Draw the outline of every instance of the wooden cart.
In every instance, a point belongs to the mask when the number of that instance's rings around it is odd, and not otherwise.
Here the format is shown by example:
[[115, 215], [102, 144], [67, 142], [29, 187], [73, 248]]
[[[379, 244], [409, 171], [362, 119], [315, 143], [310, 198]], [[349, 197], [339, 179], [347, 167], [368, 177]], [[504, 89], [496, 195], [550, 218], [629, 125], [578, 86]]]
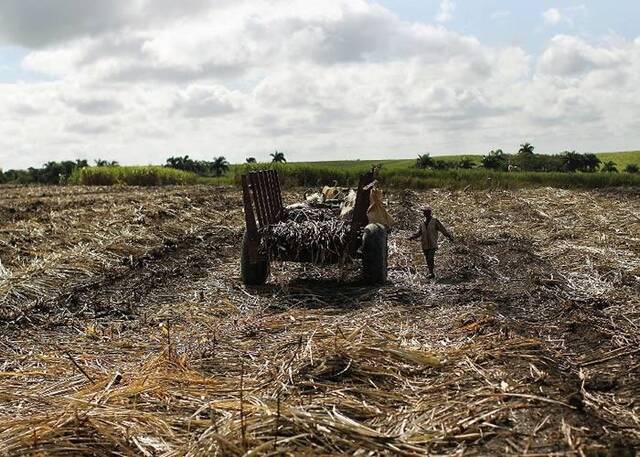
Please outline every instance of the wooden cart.
[[[277, 173], [273, 170], [249, 172], [241, 177], [242, 182], [245, 222], [246, 227], [243, 239], [241, 258], [241, 278], [246, 285], [262, 285], [268, 279], [271, 260], [286, 261], [307, 262], [311, 260], [289, 252], [281, 252], [275, 257], [260, 252], [260, 235], [261, 229], [271, 224], [286, 222], [286, 209], [283, 205], [280, 182]], [[363, 279], [369, 284], [383, 284], [387, 279], [388, 236], [386, 228], [380, 224], [369, 224], [367, 214], [370, 190], [375, 181], [374, 174], [370, 172], [360, 176], [354, 209], [351, 214], [350, 228], [346, 247], [341, 259], [362, 258]], [[340, 260], [335, 258], [335, 263]]]

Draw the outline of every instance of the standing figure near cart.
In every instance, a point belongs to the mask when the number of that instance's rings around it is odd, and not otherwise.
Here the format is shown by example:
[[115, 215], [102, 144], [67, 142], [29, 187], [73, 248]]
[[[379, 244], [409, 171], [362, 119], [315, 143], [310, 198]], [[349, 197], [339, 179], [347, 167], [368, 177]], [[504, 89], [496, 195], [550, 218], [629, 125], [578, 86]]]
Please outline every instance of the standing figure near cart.
[[420, 239], [423, 252], [425, 256], [430, 278], [435, 278], [434, 270], [435, 264], [435, 255], [438, 248], [438, 239], [440, 232], [452, 242], [455, 240], [451, 234], [438, 219], [432, 216], [432, 210], [429, 206], [422, 209], [424, 220], [420, 223], [419, 230], [408, 239], [413, 240]]

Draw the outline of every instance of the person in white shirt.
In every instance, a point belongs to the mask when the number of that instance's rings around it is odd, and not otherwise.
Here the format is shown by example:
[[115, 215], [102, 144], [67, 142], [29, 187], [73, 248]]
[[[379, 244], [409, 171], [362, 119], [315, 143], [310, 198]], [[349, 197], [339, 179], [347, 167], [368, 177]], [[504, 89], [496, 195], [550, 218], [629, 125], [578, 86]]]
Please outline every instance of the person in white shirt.
[[418, 231], [408, 239], [413, 240], [420, 239], [424, 255], [426, 260], [430, 278], [435, 278], [434, 268], [435, 266], [435, 255], [438, 248], [438, 239], [440, 232], [452, 242], [455, 240], [451, 234], [438, 219], [432, 216], [432, 209], [426, 206], [422, 211], [425, 219], [421, 223]]

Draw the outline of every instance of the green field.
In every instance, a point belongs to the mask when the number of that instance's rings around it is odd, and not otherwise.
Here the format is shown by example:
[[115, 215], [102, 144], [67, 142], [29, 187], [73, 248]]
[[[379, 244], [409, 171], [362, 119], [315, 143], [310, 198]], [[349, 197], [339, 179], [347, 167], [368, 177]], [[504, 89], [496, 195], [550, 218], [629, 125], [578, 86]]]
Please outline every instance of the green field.
[[[219, 178], [204, 178], [202, 182], [217, 184], [239, 183], [240, 175], [253, 169], [276, 168], [285, 187], [303, 186], [314, 187], [329, 184], [335, 181], [341, 186], [355, 186], [361, 173], [367, 171], [374, 165], [382, 164], [379, 179], [383, 185], [388, 187], [421, 189], [442, 187], [453, 188], [489, 189], [493, 188], [510, 189], [526, 187], [591, 188], [620, 187], [640, 187], [640, 174], [595, 172], [591, 173], [531, 172], [515, 172], [511, 173], [488, 170], [480, 167], [473, 169], [422, 170], [414, 167], [415, 159], [395, 159], [393, 160], [368, 160], [305, 162], [292, 162], [285, 164], [260, 163], [252, 165], [234, 165], [226, 176]], [[613, 160], [621, 172], [628, 163], [640, 163], [640, 152], [598, 153], [602, 161]], [[482, 155], [435, 156], [434, 159], [449, 161], [459, 161], [464, 158], [469, 158], [479, 165]]]
[[[377, 160], [326, 161], [320, 162], [291, 162], [292, 164], [328, 167], [336, 167], [350, 169], [369, 169], [372, 165], [383, 164], [383, 168], [389, 170], [394, 170], [411, 168], [415, 163], [415, 158], [409, 159]], [[636, 164], [640, 165], [640, 151], [627, 151], [625, 152], [603, 152], [595, 154], [604, 162], [607, 161], [614, 161], [621, 172], [627, 164]], [[433, 159], [454, 162], [467, 158], [479, 165], [483, 156], [480, 154], [468, 154], [466, 155], [455, 155], [433, 156]]]
[[198, 180], [198, 176], [192, 173], [165, 167], [157, 166], [114, 166], [112, 167], [90, 167], [74, 170], [69, 180], [69, 184], [80, 185], [120, 185], [143, 186], [176, 185], [195, 184]]
[[627, 164], [635, 164], [640, 165], [640, 151], [629, 151], [625, 152], [617, 152], [601, 153], [597, 153], [597, 155], [603, 162], [608, 161], [614, 161], [621, 172]]
[[[252, 165], [242, 164], [232, 165], [228, 173], [220, 177], [198, 177], [193, 174], [163, 167], [94, 167], [77, 170], [68, 181], [72, 184], [97, 185], [111, 185], [116, 184], [137, 185], [189, 184], [197, 182], [204, 184], [239, 184], [239, 177], [244, 173], [253, 169], [276, 168], [285, 187], [316, 187], [337, 181], [341, 186], [355, 186], [361, 174], [375, 165], [382, 164], [379, 179], [385, 187], [426, 189], [430, 188], [456, 188], [489, 189], [493, 188], [508, 189], [527, 187], [592, 188], [619, 187], [640, 187], [640, 174], [620, 173], [605, 173], [515, 172], [511, 173], [488, 170], [480, 167], [473, 169], [422, 170], [414, 167], [415, 159], [396, 159], [392, 160], [365, 160], [310, 162], [292, 162], [285, 164], [260, 163]], [[614, 161], [621, 172], [628, 163], [640, 163], [640, 151], [597, 154], [602, 161]], [[478, 155], [435, 156], [437, 160], [458, 161], [464, 158], [470, 158], [478, 165], [482, 156]]]
[[[340, 161], [303, 162], [291, 162], [291, 164], [308, 166], [331, 167], [354, 170], [354, 169], [363, 170], [368, 170], [374, 165], [383, 164], [383, 169], [390, 170], [399, 170], [412, 168], [415, 163], [415, 158], [410, 159], [376, 160], [362, 160]], [[434, 156], [433, 158], [437, 160], [441, 160], [449, 162], [456, 162], [468, 157], [478, 165], [483, 156], [479, 155], [448, 155], [446, 156]]]

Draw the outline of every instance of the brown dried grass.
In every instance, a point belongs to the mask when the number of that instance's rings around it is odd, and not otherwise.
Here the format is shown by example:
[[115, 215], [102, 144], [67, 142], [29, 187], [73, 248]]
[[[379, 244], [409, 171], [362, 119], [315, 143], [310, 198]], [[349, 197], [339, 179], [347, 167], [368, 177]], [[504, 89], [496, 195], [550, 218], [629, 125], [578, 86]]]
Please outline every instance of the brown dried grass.
[[[391, 284], [374, 290], [357, 284], [355, 271], [341, 272], [289, 264], [275, 266], [272, 285], [253, 290], [237, 285], [237, 247], [242, 222], [237, 194], [225, 189], [219, 199], [207, 198], [209, 188], [73, 196], [36, 197], [21, 189], [1, 202], [43, 200], [45, 211], [25, 213], [24, 218], [3, 227], [2, 242], [21, 236], [27, 251], [2, 257], [15, 282], [1, 284], [21, 318], [3, 326], [0, 342], [0, 455], [427, 455], [432, 454], [615, 455], [640, 443], [638, 328], [640, 321], [639, 277], [640, 205], [635, 195], [538, 189], [513, 192], [431, 192], [391, 196], [394, 217], [400, 222], [391, 243]], [[426, 281], [417, 248], [404, 240], [416, 223], [416, 209], [428, 201], [460, 241], [454, 245], [443, 244], [438, 261], [441, 279], [435, 283]], [[174, 211], [176, 218], [149, 217], [162, 211]], [[121, 310], [97, 317], [95, 307]], [[161, 248], [168, 237], [175, 241], [170, 249]], [[143, 214], [143, 223], [134, 222], [135, 214]], [[82, 206], [84, 196], [93, 202]]]

